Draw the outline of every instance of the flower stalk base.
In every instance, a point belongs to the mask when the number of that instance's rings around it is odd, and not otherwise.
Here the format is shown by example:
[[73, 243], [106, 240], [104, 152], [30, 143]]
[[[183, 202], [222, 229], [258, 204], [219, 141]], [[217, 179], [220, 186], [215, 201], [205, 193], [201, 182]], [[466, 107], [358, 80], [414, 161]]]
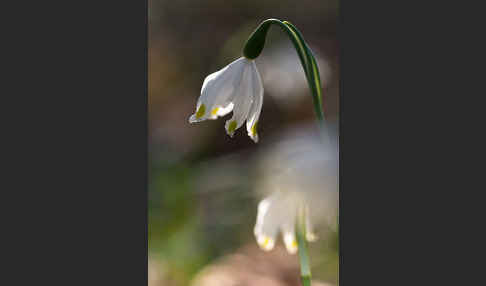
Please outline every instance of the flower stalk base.
[[305, 212], [303, 208], [299, 212], [296, 225], [296, 232], [298, 247], [298, 252], [300, 265], [301, 279], [303, 286], [311, 286], [311, 275], [310, 262], [307, 245], [305, 234], [306, 234], [305, 223]]

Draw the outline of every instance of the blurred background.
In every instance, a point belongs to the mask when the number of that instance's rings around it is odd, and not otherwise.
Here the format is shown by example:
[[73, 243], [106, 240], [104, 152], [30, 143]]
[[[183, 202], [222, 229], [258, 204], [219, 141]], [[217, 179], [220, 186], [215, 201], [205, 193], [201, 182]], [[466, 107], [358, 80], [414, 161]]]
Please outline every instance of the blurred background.
[[[193, 285], [197, 286], [214, 285], [299, 285], [299, 269], [297, 256], [286, 253], [280, 236], [274, 250], [266, 252], [259, 249], [253, 234], [258, 203], [263, 198], [261, 181], [269, 174], [261, 171], [270, 156], [279, 156], [267, 151], [299, 134], [296, 130], [307, 130], [308, 134], [317, 133], [311, 96], [299, 59], [289, 39], [277, 26], [270, 28], [264, 50], [256, 61], [265, 89], [263, 107], [258, 126], [260, 141], [257, 145], [248, 137], [245, 126], [238, 130], [233, 139], [226, 135], [223, 123], [231, 116], [189, 125], [188, 118], [194, 111], [204, 78], [242, 56], [241, 51], [246, 40], [254, 29], [266, 18], [275, 18], [291, 22], [299, 29], [316, 56], [320, 70], [323, 87], [326, 118], [336, 131], [339, 114], [339, 62], [337, 32], [338, 0], [309, 1], [261, 0], [233, 1], [211, 0], [202, 1], [188, 0], [169, 1], [163, 0], [149, 0], [149, 177], [148, 219], [149, 223], [149, 286]], [[314, 285], [338, 285], [338, 236], [335, 229], [323, 227], [315, 229], [321, 239], [309, 245]]]

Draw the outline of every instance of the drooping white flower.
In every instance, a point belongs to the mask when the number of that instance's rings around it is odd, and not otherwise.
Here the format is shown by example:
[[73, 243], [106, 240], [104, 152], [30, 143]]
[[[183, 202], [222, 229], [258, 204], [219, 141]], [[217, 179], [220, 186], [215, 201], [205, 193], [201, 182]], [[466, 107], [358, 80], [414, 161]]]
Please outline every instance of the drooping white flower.
[[296, 253], [298, 248], [295, 233], [295, 226], [300, 206], [305, 206], [306, 218], [306, 231], [305, 238], [309, 241], [314, 241], [318, 238], [313, 231], [313, 226], [310, 219], [308, 208], [297, 194], [292, 192], [282, 192], [278, 191], [261, 201], [258, 206], [257, 221], [254, 229], [254, 233], [258, 243], [261, 248], [268, 251], [273, 249], [278, 233], [281, 232], [287, 251], [292, 254]]
[[245, 120], [248, 134], [254, 142], [258, 142], [257, 125], [263, 102], [263, 86], [262, 81], [254, 60], [241, 57], [222, 69], [206, 77], [203, 83], [200, 96], [197, 102], [196, 111], [189, 119], [189, 123], [199, 122], [208, 119], [216, 119], [233, 111], [233, 117], [226, 121], [225, 128], [229, 136], [233, 137], [235, 131], [242, 126]]
[[292, 132], [284, 138], [280, 138], [262, 151], [261, 169], [257, 171], [263, 176], [257, 186], [257, 192], [263, 194], [264, 198], [258, 205], [257, 216], [254, 232], [257, 242], [262, 249], [267, 251], [273, 249], [280, 232], [282, 235], [283, 241], [289, 253], [293, 254], [297, 252], [298, 247], [295, 234], [295, 225], [297, 221], [300, 209], [304, 210], [305, 216], [306, 240], [313, 241], [318, 238], [313, 230], [325, 224], [331, 229], [335, 229], [338, 204], [338, 171], [337, 150], [333, 150], [333, 145], [323, 145], [317, 136], [312, 136], [303, 127], [297, 132]]

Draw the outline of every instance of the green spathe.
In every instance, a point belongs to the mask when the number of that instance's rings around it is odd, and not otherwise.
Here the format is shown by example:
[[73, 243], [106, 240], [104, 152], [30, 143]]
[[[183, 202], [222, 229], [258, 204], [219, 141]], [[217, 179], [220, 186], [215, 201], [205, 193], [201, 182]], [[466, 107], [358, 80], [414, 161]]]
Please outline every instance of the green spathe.
[[267, 19], [261, 23], [257, 29], [250, 35], [243, 49], [243, 55], [249, 59], [254, 59], [258, 57], [264, 48], [266, 36], [271, 25], [274, 24], [278, 26], [288, 35], [296, 50], [300, 60], [307, 79], [308, 84], [311, 90], [313, 98], [313, 102], [316, 114], [319, 121], [323, 121], [324, 117], [322, 106], [322, 94], [320, 81], [320, 77], [317, 64], [314, 55], [306, 43], [298, 29], [290, 23], [286, 21], [281, 21], [277, 19]]

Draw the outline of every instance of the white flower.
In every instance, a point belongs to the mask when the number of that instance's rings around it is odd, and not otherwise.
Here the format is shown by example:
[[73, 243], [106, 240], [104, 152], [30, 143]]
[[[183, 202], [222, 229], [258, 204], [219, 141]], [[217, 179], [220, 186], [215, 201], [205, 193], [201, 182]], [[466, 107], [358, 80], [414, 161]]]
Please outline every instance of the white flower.
[[329, 227], [326, 229], [335, 231], [338, 205], [338, 157], [334, 145], [324, 145], [315, 135], [311, 135], [313, 130], [299, 127], [297, 132], [292, 132], [283, 138], [279, 138], [276, 142], [270, 142], [269, 146], [262, 149], [261, 166], [258, 172], [262, 177], [256, 188], [257, 193], [263, 194], [264, 198], [258, 205], [257, 219], [254, 230], [254, 234], [259, 245], [264, 250], [270, 250], [274, 247], [278, 234], [281, 233], [288, 252], [292, 254], [296, 253], [298, 247], [295, 235], [295, 224], [297, 220], [299, 207], [305, 211], [305, 237], [309, 242], [317, 239], [314, 229], [321, 226], [325, 224]]
[[261, 201], [258, 206], [258, 211], [256, 224], [254, 230], [255, 236], [260, 247], [264, 250], [268, 251], [273, 249], [278, 233], [282, 233], [283, 240], [287, 250], [291, 254], [296, 254], [298, 247], [295, 234], [295, 226], [297, 219], [299, 205], [305, 206], [306, 216], [306, 231], [305, 238], [309, 241], [314, 241], [318, 238], [314, 233], [309, 214], [308, 206], [303, 204], [297, 193], [281, 192], [277, 192]]
[[225, 128], [229, 136], [233, 137], [235, 130], [241, 127], [246, 119], [246, 125], [249, 137], [255, 142], [258, 142], [257, 125], [263, 102], [263, 86], [262, 81], [254, 60], [241, 57], [222, 69], [206, 77], [203, 83], [200, 96], [197, 102], [196, 111], [189, 119], [189, 123], [199, 122], [208, 119], [216, 119], [233, 111], [233, 117], [226, 121]]

